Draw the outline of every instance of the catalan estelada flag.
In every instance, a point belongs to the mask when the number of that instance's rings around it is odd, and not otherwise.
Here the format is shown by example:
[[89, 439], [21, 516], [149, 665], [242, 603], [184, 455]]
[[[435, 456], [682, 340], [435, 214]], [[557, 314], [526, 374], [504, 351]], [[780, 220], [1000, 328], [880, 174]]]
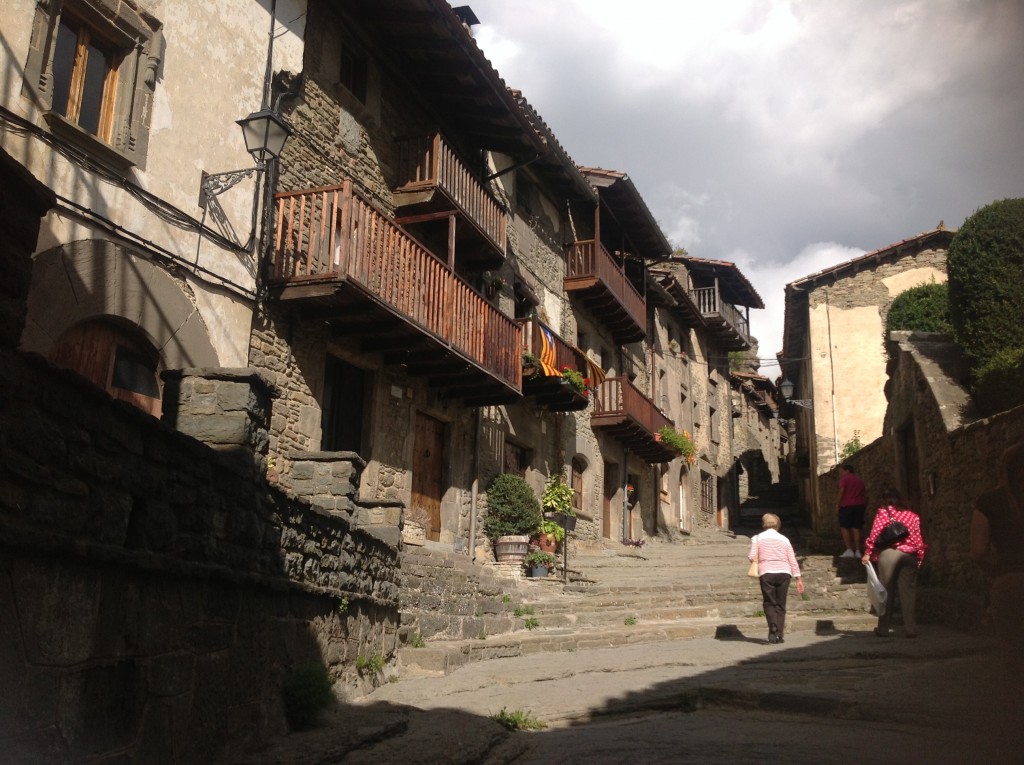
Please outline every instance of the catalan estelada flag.
[[601, 385], [605, 379], [605, 372], [599, 365], [584, 354], [580, 353], [585, 358], [588, 370], [588, 375], [591, 381], [591, 385], [595, 388]]
[[560, 370], [558, 372], [554, 338], [550, 330], [542, 326], [540, 327], [541, 343], [541, 350], [539, 359], [542, 370], [544, 376], [562, 376]]

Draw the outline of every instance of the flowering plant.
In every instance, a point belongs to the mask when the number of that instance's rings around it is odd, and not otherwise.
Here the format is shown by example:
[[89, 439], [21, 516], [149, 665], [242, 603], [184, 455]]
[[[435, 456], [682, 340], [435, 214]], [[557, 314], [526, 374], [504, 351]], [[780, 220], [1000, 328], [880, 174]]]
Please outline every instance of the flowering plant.
[[578, 371], [568, 366], [564, 366], [561, 371], [562, 375], [571, 386], [577, 391], [581, 393], [585, 396], [588, 396], [591, 385], [589, 378], [584, 376]]
[[696, 462], [696, 446], [690, 434], [685, 430], [680, 432], [671, 427], [666, 425], [659, 430], [660, 440], [672, 449], [678, 452], [688, 465], [694, 465]]
[[632, 495], [634, 491], [634, 488], [632, 484], [628, 483], [627, 482], [626, 489], [627, 494]]

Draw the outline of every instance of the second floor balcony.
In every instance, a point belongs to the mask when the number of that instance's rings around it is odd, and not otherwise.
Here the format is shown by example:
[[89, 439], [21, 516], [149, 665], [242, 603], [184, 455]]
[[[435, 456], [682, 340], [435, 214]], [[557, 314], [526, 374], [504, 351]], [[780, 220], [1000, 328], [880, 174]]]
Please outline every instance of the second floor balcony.
[[393, 189], [397, 220], [402, 226], [436, 228], [442, 237], [447, 237], [448, 216], [456, 215], [455, 240], [456, 254], [462, 264], [478, 269], [496, 269], [505, 262], [506, 211], [484, 184], [475, 177], [438, 132], [428, 135], [403, 138], [399, 142], [398, 185]]
[[626, 378], [615, 377], [606, 379], [596, 388], [590, 426], [595, 430], [607, 432], [632, 453], [637, 455], [650, 464], [667, 463], [679, 456], [677, 452], [661, 442], [659, 432], [663, 426], [673, 426], [673, 422], [657, 408], [654, 403]]
[[692, 289], [690, 293], [709, 331], [723, 347], [729, 350], [748, 350], [752, 345], [748, 320], [736, 307], [722, 299], [717, 286]]
[[623, 269], [601, 243], [592, 240], [574, 242], [568, 249], [566, 275], [563, 286], [565, 291], [581, 299], [585, 307], [607, 327], [617, 341], [623, 344], [641, 341], [646, 335], [646, 305], [645, 298], [628, 279]]
[[566, 368], [579, 371], [586, 368], [586, 360], [577, 350], [537, 319], [522, 319], [524, 350], [523, 394], [536, 398], [537, 404], [553, 411], [581, 411], [589, 405], [588, 393], [576, 390], [561, 373]]
[[513, 402], [521, 398], [522, 329], [514, 320], [497, 310], [473, 287], [354, 189], [350, 180], [339, 186], [278, 194], [275, 198], [275, 230], [270, 267], [271, 297], [298, 309], [298, 316], [330, 324], [332, 333], [357, 340], [362, 352], [379, 354], [385, 364], [403, 365], [410, 375], [424, 378], [429, 386], [443, 390], [445, 395], [475, 405]]

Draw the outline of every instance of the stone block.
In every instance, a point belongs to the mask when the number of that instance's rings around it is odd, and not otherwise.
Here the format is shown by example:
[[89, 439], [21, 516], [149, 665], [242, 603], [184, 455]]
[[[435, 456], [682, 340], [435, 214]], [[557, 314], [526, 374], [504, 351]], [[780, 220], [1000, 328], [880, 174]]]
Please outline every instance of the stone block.
[[99, 754], [129, 747], [134, 741], [145, 705], [145, 685], [144, 674], [132, 659], [109, 664], [88, 667], [69, 673], [62, 678], [58, 719], [58, 726], [66, 739], [74, 761], [86, 761]]
[[192, 687], [195, 657], [188, 653], [175, 653], [155, 657], [150, 663], [148, 670], [147, 679], [149, 691], [154, 695], [159, 697], [180, 695], [188, 692]]
[[97, 613], [102, 581], [97, 573], [76, 573], [49, 560], [18, 565], [12, 573], [15, 601], [18, 605], [26, 657], [31, 663], [58, 666], [71, 666], [80, 664], [93, 658], [93, 641], [97, 624]]
[[229, 413], [213, 416], [191, 415], [180, 416], [176, 424], [179, 431], [207, 444], [220, 444], [249, 445], [252, 440], [251, 436], [255, 429], [249, 417], [241, 413]]

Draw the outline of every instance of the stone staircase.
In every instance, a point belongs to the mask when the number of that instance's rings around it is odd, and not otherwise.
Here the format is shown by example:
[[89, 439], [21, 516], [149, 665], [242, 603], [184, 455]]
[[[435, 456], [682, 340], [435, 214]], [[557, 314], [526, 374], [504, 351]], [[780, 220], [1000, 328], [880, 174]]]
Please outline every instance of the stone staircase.
[[[571, 550], [569, 584], [563, 584], [561, 575], [532, 580], [497, 564], [472, 565], [465, 556], [426, 547], [403, 551], [403, 585], [399, 662], [401, 675], [443, 675], [469, 662], [547, 652], [714, 636], [723, 639], [763, 639], [766, 631], [757, 581], [746, 576], [748, 537], [706, 530], [675, 544], [653, 541], [638, 550], [610, 542], [576, 546]], [[786, 631], [867, 630], [874, 626], [864, 591], [864, 573], [859, 561], [802, 553], [795, 539], [807, 589], [803, 598], [791, 589]]]

